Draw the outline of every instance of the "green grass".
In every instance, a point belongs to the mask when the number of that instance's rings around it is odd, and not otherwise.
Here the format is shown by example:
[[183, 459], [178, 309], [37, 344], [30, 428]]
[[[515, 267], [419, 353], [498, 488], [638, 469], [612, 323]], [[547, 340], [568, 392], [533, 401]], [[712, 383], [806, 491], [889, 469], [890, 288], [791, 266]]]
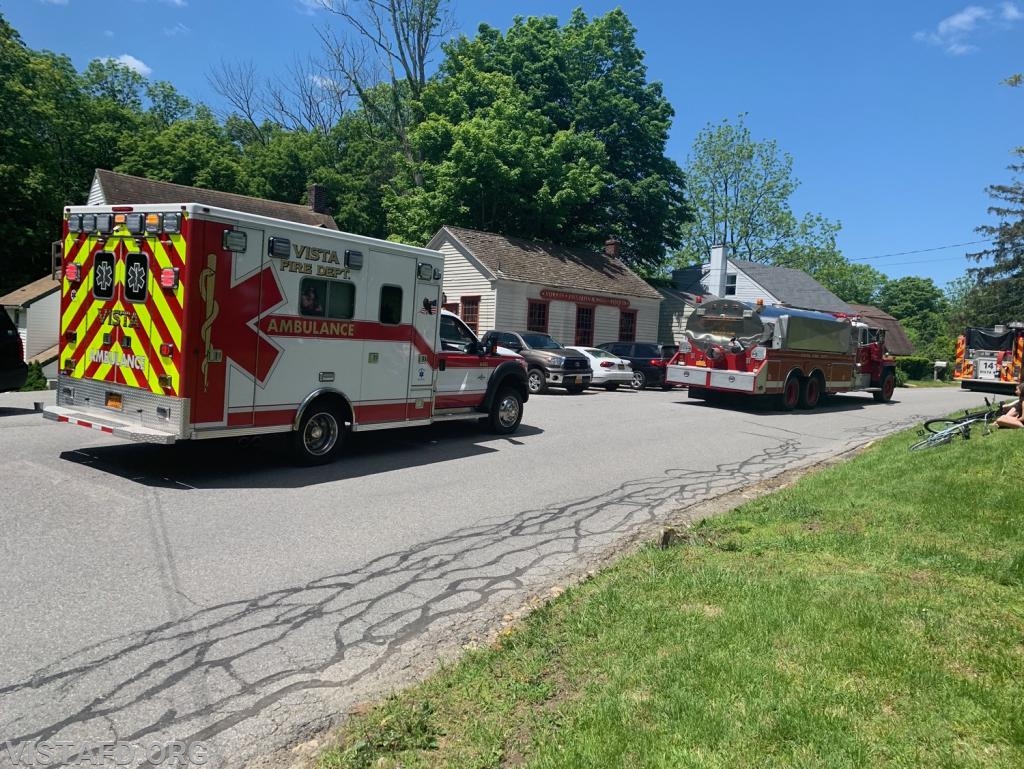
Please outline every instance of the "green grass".
[[348, 722], [320, 762], [325, 767], [1022, 767], [1024, 757], [1024, 433], [1003, 431], [919, 453], [906, 452], [913, 435], [894, 436], [847, 463], [810, 475], [795, 486], [698, 525], [676, 547], [644, 549], [537, 611], [492, 648], [468, 653], [458, 664]]

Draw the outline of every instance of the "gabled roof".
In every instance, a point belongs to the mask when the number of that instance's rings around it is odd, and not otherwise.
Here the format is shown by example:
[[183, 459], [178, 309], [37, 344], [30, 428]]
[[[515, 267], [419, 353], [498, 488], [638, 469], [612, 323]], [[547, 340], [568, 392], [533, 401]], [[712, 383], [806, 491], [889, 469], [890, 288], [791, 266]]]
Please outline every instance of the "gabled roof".
[[870, 326], [884, 329], [886, 333], [885, 338], [885, 347], [892, 355], [901, 356], [913, 354], [915, 348], [898, 320], [876, 307], [860, 304], [851, 304], [851, 308]]
[[438, 249], [447, 239], [477, 260], [494, 278], [532, 283], [568, 289], [596, 291], [605, 293], [659, 300], [662, 296], [631, 270], [620, 260], [603, 253], [511, 237], [446, 225], [431, 240], [427, 247]]
[[96, 169], [89, 197], [89, 204], [124, 205], [154, 203], [196, 203], [336, 230], [338, 226], [330, 214], [318, 213], [304, 205], [288, 203], [147, 179], [102, 169]]
[[837, 312], [852, 313], [852, 308], [846, 303], [805, 272], [798, 269], [768, 265], [740, 259], [728, 258], [729, 263], [773, 295], [779, 303], [790, 307], [827, 312]]
[[49, 274], [33, 282], [0, 297], [0, 306], [7, 307], [16, 307], [23, 308], [28, 306], [50, 294], [59, 290], [61, 285], [60, 281], [54, 279]]
[[698, 296], [692, 293], [673, 288], [654, 286], [655, 290], [665, 299], [673, 300], [696, 307], [699, 303]]

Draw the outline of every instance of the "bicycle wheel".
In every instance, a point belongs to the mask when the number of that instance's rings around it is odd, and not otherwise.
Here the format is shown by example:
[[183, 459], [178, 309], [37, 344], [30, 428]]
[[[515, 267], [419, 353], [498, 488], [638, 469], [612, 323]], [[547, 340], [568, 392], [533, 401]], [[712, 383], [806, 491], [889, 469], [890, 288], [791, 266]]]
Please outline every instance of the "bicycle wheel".
[[950, 427], [945, 430], [933, 434], [913, 444], [909, 447], [909, 451], [918, 451], [949, 443], [958, 435], [964, 434], [962, 425], [957, 424]]
[[954, 427], [962, 422], [965, 418], [937, 418], [926, 420], [923, 424], [924, 429], [931, 433], [936, 434]]

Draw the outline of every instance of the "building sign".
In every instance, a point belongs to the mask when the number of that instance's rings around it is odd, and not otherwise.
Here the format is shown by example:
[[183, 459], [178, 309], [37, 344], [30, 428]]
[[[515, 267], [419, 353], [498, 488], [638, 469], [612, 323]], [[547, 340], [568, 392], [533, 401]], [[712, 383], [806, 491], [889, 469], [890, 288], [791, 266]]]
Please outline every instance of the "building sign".
[[628, 308], [630, 304], [629, 300], [625, 299], [580, 294], [569, 292], [546, 289], [542, 289], [540, 293], [541, 298], [549, 300], [572, 302], [583, 305], [604, 305], [613, 306], [623, 309]]

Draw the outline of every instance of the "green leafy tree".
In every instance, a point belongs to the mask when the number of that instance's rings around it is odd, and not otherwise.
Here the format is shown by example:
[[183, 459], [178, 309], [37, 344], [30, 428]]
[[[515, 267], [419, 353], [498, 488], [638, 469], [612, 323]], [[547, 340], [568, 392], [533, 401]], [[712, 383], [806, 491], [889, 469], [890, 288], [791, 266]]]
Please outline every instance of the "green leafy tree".
[[613, 234], [623, 242], [623, 255], [636, 266], [655, 271], [664, 261], [666, 249], [678, 246], [680, 227], [688, 218], [682, 170], [663, 154], [673, 113], [658, 83], [647, 83], [642, 53], [636, 48], [634, 28], [620, 10], [591, 21], [577, 10], [564, 28], [553, 17], [517, 19], [506, 35], [483, 24], [473, 40], [463, 37], [445, 46], [446, 57], [437, 79], [423, 90], [423, 120], [410, 135], [419, 162], [411, 163], [384, 198], [392, 234], [420, 242], [446, 223], [597, 249]]
[[[755, 142], [741, 115], [734, 124], [726, 120], [717, 125], [707, 125], [697, 136], [686, 169], [688, 187], [695, 220], [683, 230], [683, 245], [676, 259], [683, 264], [707, 263], [713, 245], [725, 244], [732, 256], [757, 262], [790, 266], [812, 266], [830, 261], [836, 253], [835, 236], [841, 225], [812, 213], [799, 222], [791, 210], [789, 199], [800, 183], [792, 175], [793, 157], [779, 149], [775, 140]], [[823, 254], [813, 254], [819, 248]]]
[[178, 120], [163, 130], [149, 129], [122, 136], [121, 150], [122, 158], [116, 169], [121, 172], [179, 184], [239, 193], [245, 193], [246, 187], [239, 148], [230, 141], [223, 126], [218, 123], [208, 108], [199, 106], [194, 117], [188, 120]]
[[1009, 183], [988, 186], [988, 193], [996, 202], [988, 208], [988, 213], [998, 219], [997, 223], [983, 225], [977, 228], [978, 232], [993, 242], [991, 247], [977, 253], [968, 254], [968, 258], [978, 263], [989, 260], [987, 264], [969, 269], [969, 273], [977, 282], [977, 290], [968, 297], [969, 314], [975, 325], [989, 326], [1015, 320], [1024, 320], [1024, 147], [1014, 150], [1015, 157], [1022, 159], [1008, 166], [1013, 178]]
[[918, 353], [925, 355], [947, 355], [946, 347], [949, 339], [948, 319], [949, 315], [949, 305], [945, 294], [939, 289], [931, 278], [909, 276], [889, 281], [879, 291], [877, 305], [883, 310], [899, 320], [918, 349]]

